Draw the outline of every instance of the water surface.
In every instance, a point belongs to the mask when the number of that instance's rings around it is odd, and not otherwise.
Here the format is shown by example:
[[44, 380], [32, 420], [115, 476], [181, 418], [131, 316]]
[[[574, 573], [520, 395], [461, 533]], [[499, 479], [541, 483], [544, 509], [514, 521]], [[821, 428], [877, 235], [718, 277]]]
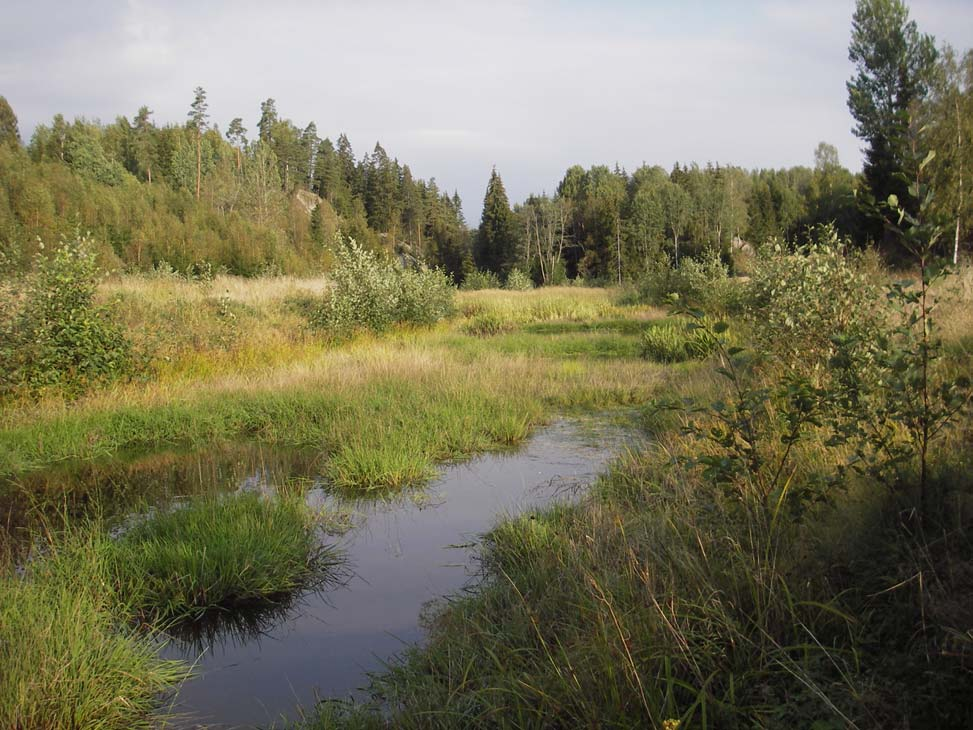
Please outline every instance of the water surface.
[[[356, 696], [367, 685], [368, 675], [406, 647], [424, 639], [419, 617], [430, 603], [461, 592], [475, 582], [475, 545], [501, 516], [535, 509], [556, 500], [574, 498], [604, 467], [613, 454], [630, 440], [631, 428], [617, 419], [605, 417], [560, 421], [538, 432], [517, 451], [485, 455], [441, 469], [439, 478], [427, 485], [389, 498], [353, 499], [330, 492], [319, 475], [321, 465], [313, 454], [276, 451], [259, 447], [216, 449], [208, 453], [152, 455], [126, 462], [85, 465], [70, 475], [80, 506], [90, 493], [122, 514], [133, 498], [159, 504], [213, 491], [272, 490], [294, 479], [310, 480], [309, 501], [329, 514], [342, 514], [341, 527], [321, 536], [323, 541], [339, 544], [347, 560], [324, 587], [263, 611], [230, 615], [174, 633], [162, 654], [193, 663], [196, 677], [183, 684], [171, 707], [179, 716], [176, 727], [238, 728], [270, 725], [312, 706], [317, 698]], [[51, 473], [32, 477], [31, 490], [43, 490], [45, 481], [65, 477]]]

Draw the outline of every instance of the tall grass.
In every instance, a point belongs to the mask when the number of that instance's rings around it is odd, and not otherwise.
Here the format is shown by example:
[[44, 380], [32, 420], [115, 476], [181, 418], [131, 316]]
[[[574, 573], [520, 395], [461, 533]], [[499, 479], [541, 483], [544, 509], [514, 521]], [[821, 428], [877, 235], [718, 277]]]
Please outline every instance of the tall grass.
[[[165, 693], [171, 692], [188, 674], [184, 664], [159, 659], [159, 628], [210, 627], [209, 617], [246, 608], [265, 610], [289, 604], [298, 593], [332, 577], [341, 555], [319, 544], [315, 516], [299, 494], [283, 494], [270, 499], [254, 492], [237, 495], [207, 497], [128, 520], [134, 524], [109, 529], [103, 522], [76, 522], [60, 533], [49, 533], [20, 573], [11, 568], [0, 579], [0, 726], [18, 729], [132, 728], [153, 727]], [[235, 628], [245, 630], [248, 619], [240, 619]]]
[[[791, 445], [783, 402], [746, 401], [761, 420], [758, 470], [788, 454], [782, 484], [767, 512], [754, 513], [729, 479], [714, 479], [727, 448], [739, 443], [727, 414], [739, 384], [700, 367], [670, 371], [671, 396], [713, 403], [713, 408], [654, 414], [644, 421], [655, 443], [620, 459], [581, 503], [502, 520], [488, 536], [481, 553], [483, 572], [476, 591], [449, 600], [428, 616], [428, 643], [408, 650], [372, 682], [374, 705], [325, 703], [300, 727], [494, 728], [498, 727], [729, 728], [962, 728], [973, 722], [969, 691], [973, 589], [966, 567], [972, 557], [970, 418], [964, 417], [942, 443], [933, 476], [941, 502], [917, 532], [908, 498], [846, 468], [850, 449], [832, 444], [824, 424], [809, 424], [806, 433]], [[769, 394], [782, 376], [767, 362], [742, 360], [733, 367], [746, 371], [746, 389]], [[969, 374], [972, 361], [951, 355], [948, 367]], [[946, 333], [954, 345], [970, 335], [966, 326]], [[967, 313], [953, 310], [959, 322]]]
[[272, 500], [254, 492], [229, 496], [208, 496], [159, 512], [133, 526], [112, 542], [110, 553], [112, 575], [126, 601], [139, 612], [156, 620], [183, 620], [199, 617], [213, 609], [225, 610], [281, 600], [321, 581], [340, 559], [335, 551], [318, 545], [314, 519], [300, 495], [280, 495]]
[[[132, 450], [209, 446], [219, 440], [252, 439], [280, 445], [315, 448], [336, 457], [331, 477], [349, 483], [357, 467], [344, 465], [376, 463], [372, 451], [389, 455], [388, 477], [367, 478], [362, 485], [395, 484], [429, 471], [438, 462], [517, 442], [553, 410], [626, 405], [643, 401], [657, 388], [664, 370], [632, 360], [620, 361], [617, 354], [634, 355], [634, 344], [619, 352], [610, 336], [594, 333], [547, 338], [523, 334], [500, 346], [468, 337], [457, 347], [457, 333], [446, 330], [400, 334], [382, 340], [364, 339], [341, 348], [323, 351], [313, 360], [299, 360], [259, 372], [223, 373], [219, 371], [195, 380], [133, 384], [90, 395], [72, 404], [50, 401], [6, 409], [0, 417], [0, 474], [20, 473], [68, 460], [104, 457]], [[404, 480], [397, 475], [403, 463], [412, 463]]]
[[30, 564], [25, 575], [9, 569], [0, 579], [0, 726], [17, 730], [37, 728], [72, 730], [83, 727], [107, 730], [154, 727], [153, 713], [160, 707], [163, 694], [172, 691], [187, 674], [186, 666], [158, 658], [159, 643], [150, 630], [132, 628], [124, 621], [131, 607], [111, 582], [104, 534], [76, 532], [49, 548], [54, 551]]

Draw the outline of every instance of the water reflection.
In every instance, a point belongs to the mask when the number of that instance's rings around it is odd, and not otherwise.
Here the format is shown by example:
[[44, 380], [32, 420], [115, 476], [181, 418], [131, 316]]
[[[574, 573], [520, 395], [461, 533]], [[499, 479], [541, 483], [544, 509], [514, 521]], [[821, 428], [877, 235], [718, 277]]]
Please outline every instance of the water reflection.
[[[252, 611], [226, 612], [173, 628], [162, 654], [194, 663], [196, 676], [182, 687], [174, 705], [182, 727], [250, 727], [270, 724], [323, 697], [353, 697], [367, 682], [367, 674], [381, 669], [389, 658], [424, 637], [420, 615], [431, 612], [441, 599], [467, 589], [476, 566], [473, 561], [481, 536], [501, 517], [573, 497], [600, 472], [612, 454], [630, 440], [629, 424], [600, 420], [562, 421], [538, 433], [519, 451], [488, 455], [443, 468], [440, 477], [423, 489], [357, 499], [332, 492], [320, 477], [316, 455], [261, 448], [217, 449], [206, 454], [163, 454], [120, 464], [87, 465], [71, 473], [73, 508], [84, 509], [85, 499], [111, 499], [113, 510], [122, 515], [136, 500], [160, 503], [214, 491], [255, 490], [268, 492], [293, 487], [298, 479], [307, 490], [308, 503], [327, 517], [322, 529], [322, 542], [339, 545], [346, 560], [327, 583]], [[42, 490], [61, 474], [40, 475], [21, 481], [19, 488]]]

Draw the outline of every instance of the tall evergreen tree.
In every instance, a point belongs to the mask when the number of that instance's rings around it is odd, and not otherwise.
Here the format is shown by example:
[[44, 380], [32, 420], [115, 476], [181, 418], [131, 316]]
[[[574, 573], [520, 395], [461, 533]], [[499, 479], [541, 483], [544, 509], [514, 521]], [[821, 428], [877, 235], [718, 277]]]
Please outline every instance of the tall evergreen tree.
[[19, 146], [21, 142], [17, 118], [6, 98], [0, 95], [0, 144], [7, 144]]
[[242, 167], [242, 150], [247, 146], [246, 129], [243, 125], [242, 118], [236, 117], [230, 122], [225, 135], [227, 139], [236, 150], [237, 171], [239, 172]]
[[146, 106], [140, 107], [134, 120], [134, 154], [136, 173], [145, 175], [147, 182], [151, 184], [152, 180], [152, 167], [155, 155], [154, 150], [154, 126], [151, 121], [152, 111]]
[[484, 200], [483, 211], [480, 226], [475, 240], [474, 259], [477, 266], [482, 269], [505, 275], [512, 269], [518, 260], [515, 222], [501, 178], [494, 167], [489, 180]]
[[278, 123], [278, 117], [276, 107], [276, 101], [272, 98], [267, 98], [261, 105], [261, 116], [258, 125], [258, 137], [261, 142], [270, 142], [272, 138], [274, 126]]
[[306, 126], [301, 135], [300, 142], [302, 150], [299, 167], [303, 184], [309, 189], [313, 188], [314, 170], [317, 152], [321, 140], [318, 138], [316, 124], [312, 121]]
[[910, 20], [908, 9], [901, 0], [858, 0], [853, 18], [849, 57], [856, 67], [856, 74], [847, 84], [849, 108], [857, 123], [854, 133], [866, 143], [863, 172], [867, 188], [875, 201], [883, 201], [895, 193], [904, 204], [910, 199], [906, 194], [908, 185], [902, 177], [910, 158], [910, 115], [914, 110], [913, 105], [925, 97], [936, 57], [934, 42], [931, 36], [920, 33], [915, 22]]
[[202, 147], [202, 136], [207, 126], [208, 114], [208, 106], [205, 90], [201, 86], [194, 89], [194, 99], [188, 113], [190, 126], [194, 131], [196, 146], [196, 176], [195, 197], [199, 201], [201, 193], [202, 159], [201, 151]]

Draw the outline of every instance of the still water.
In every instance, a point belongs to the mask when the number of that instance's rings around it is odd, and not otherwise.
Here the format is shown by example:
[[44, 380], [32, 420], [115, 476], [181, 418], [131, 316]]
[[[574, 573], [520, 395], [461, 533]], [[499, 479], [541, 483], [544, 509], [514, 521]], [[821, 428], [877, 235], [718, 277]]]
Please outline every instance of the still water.
[[609, 418], [562, 420], [538, 432], [520, 450], [486, 455], [442, 468], [438, 479], [425, 486], [393, 497], [364, 500], [333, 495], [316, 475], [318, 465], [312, 456], [259, 450], [189, 455], [160, 455], [126, 465], [92, 467], [90, 473], [74, 476], [87, 488], [118, 495], [137, 493], [159, 503], [214, 490], [272, 490], [293, 479], [310, 480], [309, 502], [343, 518], [322, 540], [342, 548], [345, 560], [329, 584], [266, 613], [225, 616], [221, 623], [196, 626], [191, 634], [172, 635], [162, 654], [193, 663], [195, 674], [172, 701], [178, 727], [238, 728], [271, 725], [296, 716], [300, 707], [310, 708], [317, 698], [359, 696], [372, 673], [407, 646], [423, 640], [420, 616], [434, 603], [476, 584], [475, 548], [478, 541], [502, 516], [536, 509], [555, 500], [571, 500], [602, 471], [612, 455], [631, 442], [632, 426]]

